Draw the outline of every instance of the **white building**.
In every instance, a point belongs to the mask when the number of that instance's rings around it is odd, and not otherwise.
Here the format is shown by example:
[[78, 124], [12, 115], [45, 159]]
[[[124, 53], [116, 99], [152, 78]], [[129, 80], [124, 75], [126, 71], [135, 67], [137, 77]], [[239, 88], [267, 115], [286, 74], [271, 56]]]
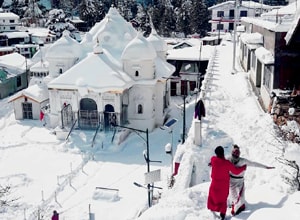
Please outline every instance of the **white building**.
[[13, 103], [15, 117], [17, 120], [24, 119], [36, 119], [36, 120], [40, 119], [40, 115], [41, 109], [46, 108], [46, 107], [48, 103], [49, 97], [46, 86], [43, 81], [36, 81], [36, 84], [33, 85], [17, 93], [11, 97], [10, 98], [9, 102]]
[[167, 78], [175, 71], [174, 67], [166, 61], [167, 45], [154, 31], [148, 38], [144, 37], [133, 28], [131, 24], [125, 21], [114, 7], [110, 9], [105, 18], [94, 26], [79, 43], [71, 38], [66, 33], [50, 47], [46, 51], [44, 62], [49, 61], [49, 75], [43, 79], [48, 85], [50, 111], [49, 115], [51, 127], [70, 127], [74, 125], [82, 129], [95, 129], [106, 130], [111, 128], [111, 124], [125, 125], [132, 128], [152, 131], [156, 127], [162, 125], [167, 118], [169, 104], [170, 88]]
[[27, 87], [28, 86], [28, 82], [27, 71], [29, 68], [31, 64], [31, 62], [21, 55], [19, 53], [13, 52], [13, 53], [1, 56], [0, 57], [0, 99], [7, 97]]
[[11, 12], [3, 12], [5, 13], [0, 13], [0, 32], [5, 32], [16, 31], [18, 26], [20, 26], [20, 20], [19, 16]]
[[242, 25], [245, 27], [245, 33], [240, 35], [239, 48], [239, 56], [238, 58], [245, 71], [249, 72], [249, 78], [257, 94], [258, 94], [264, 109], [267, 110], [271, 101], [271, 95], [275, 90], [278, 94], [283, 91], [288, 91], [300, 87], [299, 66], [299, 33], [300, 9], [300, 5], [294, 2], [277, 10], [270, 11], [257, 18], [241, 18]]
[[208, 9], [211, 13], [211, 21], [210, 19], [211, 27], [211, 34], [216, 34], [214, 35], [222, 34], [228, 32], [230, 32], [234, 30], [234, 25], [235, 13], [237, 13], [236, 16], [238, 20], [236, 25], [240, 25], [240, 18], [245, 17], [257, 17], [261, 15], [263, 13], [269, 11], [275, 7], [256, 2], [250, 1], [241, 1], [241, 3], [236, 9], [235, 6], [235, 1], [227, 1], [219, 4], [217, 4], [208, 8]]
[[209, 45], [202, 45], [202, 39], [193, 39], [197, 42], [191, 43], [188, 41], [184, 41], [174, 46], [173, 49], [168, 50], [167, 61], [177, 67], [171, 79], [171, 96], [182, 95], [189, 95], [196, 91], [200, 89], [201, 85], [201, 81], [203, 80], [209, 60], [212, 55], [214, 47]]

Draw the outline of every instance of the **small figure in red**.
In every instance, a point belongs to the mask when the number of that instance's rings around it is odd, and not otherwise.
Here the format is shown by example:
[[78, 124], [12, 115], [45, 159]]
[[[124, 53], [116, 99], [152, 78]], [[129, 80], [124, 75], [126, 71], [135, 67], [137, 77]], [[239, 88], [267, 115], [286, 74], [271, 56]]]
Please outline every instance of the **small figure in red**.
[[59, 220], [59, 213], [55, 210], [54, 209], [53, 214], [51, 220]]

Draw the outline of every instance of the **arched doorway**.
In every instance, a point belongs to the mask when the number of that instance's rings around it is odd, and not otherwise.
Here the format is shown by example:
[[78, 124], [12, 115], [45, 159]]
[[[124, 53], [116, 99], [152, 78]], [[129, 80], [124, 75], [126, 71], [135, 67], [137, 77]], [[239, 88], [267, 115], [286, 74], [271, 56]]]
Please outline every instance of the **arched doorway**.
[[99, 125], [100, 124], [98, 111], [96, 102], [92, 99], [88, 98], [85, 98], [80, 100], [80, 109], [78, 113], [78, 124], [79, 128], [84, 129], [96, 129]]
[[118, 124], [117, 115], [115, 113], [114, 107], [112, 105], [108, 104], [106, 106], [105, 104], [104, 115], [104, 127], [106, 131], [112, 128], [112, 124]]

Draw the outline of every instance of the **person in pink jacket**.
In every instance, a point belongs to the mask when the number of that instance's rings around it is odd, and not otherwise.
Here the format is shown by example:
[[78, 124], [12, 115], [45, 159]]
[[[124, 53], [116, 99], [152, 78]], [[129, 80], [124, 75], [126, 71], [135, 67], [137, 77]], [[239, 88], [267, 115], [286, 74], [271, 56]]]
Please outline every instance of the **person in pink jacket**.
[[227, 207], [227, 200], [229, 192], [229, 187], [230, 175], [229, 177], [230, 172], [237, 175], [246, 169], [246, 165], [239, 167], [234, 166], [230, 161], [225, 159], [224, 153], [224, 149], [222, 146], [218, 146], [215, 150], [216, 156], [212, 156], [209, 164], [211, 167], [211, 183], [209, 189], [209, 193], [207, 203], [207, 208], [213, 212], [220, 212], [221, 220], [225, 219]]

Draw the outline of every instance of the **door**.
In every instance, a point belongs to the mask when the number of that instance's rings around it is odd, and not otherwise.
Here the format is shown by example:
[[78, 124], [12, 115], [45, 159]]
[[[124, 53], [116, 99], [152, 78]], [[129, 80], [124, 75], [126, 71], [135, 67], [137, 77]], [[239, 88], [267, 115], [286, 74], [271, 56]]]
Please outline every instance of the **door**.
[[22, 103], [23, 119], [33, 119], [32, 108], [32, 103], [31, 103], [26, 102]]

